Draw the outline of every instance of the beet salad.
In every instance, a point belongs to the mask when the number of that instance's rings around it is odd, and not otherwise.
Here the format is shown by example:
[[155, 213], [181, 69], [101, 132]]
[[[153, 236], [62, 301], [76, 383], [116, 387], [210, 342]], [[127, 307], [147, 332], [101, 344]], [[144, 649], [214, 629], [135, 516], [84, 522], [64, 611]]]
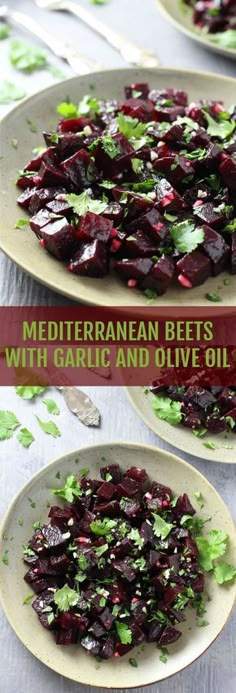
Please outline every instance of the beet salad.
[[78, 477], [71, 475], [67, 479], [64, 487], [53, 491], [56, 497], [65, 501], [63, 506], [54, 505], [50, 508], [48, 524], [35, 523], [33, 536], [24, 550], [24, 561], [29, 565], [25, 580], [37, 595], [32, 604], [42, 626], [51, 631], [58, 645], [80, 644], [88, 654], [107, 659], [113, 656], [118, 658], [130, 652], [134, 646], [146, 643], [156, 643], [160, 648], [175, 642], [181, 637], [180, 623], [185, 620], [185, 609], [189, 604], [198, 609], [197, 613], [205, 613], [201, 603], [204, 586], [204, 576], [200, 558], [201, 530], [205, 521], [195, 515], [195, 511], [186, 493], [175, 498], [170, 488], [158, 482], [149, 482], [146, 470], [133, 467], [123, 473], [118, 465], [107, 465], [100, 469], [101, 479], [88, 479], [89, 469], [81, 470]]
[[217, 34], [218, 43], [227, 48], [236, 48], [236, 0], [182, 0], [193, 12], [193, 22], [196, 26], [198, 28], [205, 31], [211, 37]]
[[114, 271], [132, 289], [139, 288], [150, 298], [164, 294], [174, 281], [183, 291], [202, 284], [210, 277], [219, 275], [224, 270], [236, 274], [236, 106], [227, 107], [220, 101], [200, 101], [190, 104], [186, 92], [174, 88], [150, 89], [148, 84], [134, 84], [125, 88], [125, 97], [119, 101], [112, 99], [101, 101], [87, 94], [78, 105], [66, 101], [58, 105], [60, 119], [55, 132], [44, 132], [45, 145], [34, 150], [34, 157], [19, 174], [17, 184], [22, 190], [17, 203], [30, 213], [30, 226], [44, 249], [66, 264], [69, 271], [82, 276], [101, 278]]

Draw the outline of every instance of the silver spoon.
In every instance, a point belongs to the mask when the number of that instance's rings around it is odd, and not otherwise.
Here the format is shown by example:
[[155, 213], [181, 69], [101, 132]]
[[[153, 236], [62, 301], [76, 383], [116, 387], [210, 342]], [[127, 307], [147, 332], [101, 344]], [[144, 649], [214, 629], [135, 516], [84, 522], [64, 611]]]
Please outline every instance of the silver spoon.
[[48, 46], [53, 53], [67, 62], [76, 74], [82, 75], [102, 69], [102, 65], [95, 61], [83, 55], [71, 45], [55, 38], [55, 36], [51, 34], [40, 26], [38, 22], [27, 15], [17, 11], [11, 11], [7, 5], [0, 5], [0, 19], [9, 19], [11, 22], [23, 27], [38, 38], [41, 39], [44, 44]]

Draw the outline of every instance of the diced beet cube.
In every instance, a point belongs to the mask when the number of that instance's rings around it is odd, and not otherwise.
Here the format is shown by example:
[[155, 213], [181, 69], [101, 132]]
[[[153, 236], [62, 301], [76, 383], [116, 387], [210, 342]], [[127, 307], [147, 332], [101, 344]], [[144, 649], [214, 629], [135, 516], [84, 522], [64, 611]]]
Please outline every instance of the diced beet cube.
[[60, 161], [64, 160], [70, 157], [84, 147], [85, 142], [84, 140], [84, 136], [79, 133], [75, 133], [69, 132], [71, 133], [65, 133], [61, 134], [58, 138], [58, 142], [56, 146], [56, 150], [57, 156]]
[[50, 525], [43, 525], [41, 529], [44, 539], [47, 543], [47, 547], [49, 548], [51, 553], [57, 552], [58, 549], [64, 549], [65, 546], [68, 541], [68, 537], [66, 540], [63, 534], [58, 527]]
[[134, 232], [134, 235], [127, 235], [127, 236], [123, 244], [122, 251], [126, 257], [150, 257], [156, 254], [158, 237], [156, 241], [150, 239], [148, 235], [141, 230]]
[[61, 194], [65, 194], [66, 192], [65, 188], [58, 188], [53, 186], [49, 188], [43, 188], [35, 189], [34, 193], [32, 196], [29, 207], [30, 214], [35, 214], [41, 209], [46, 206], [46, 204], [54, 199], [57, 195]]
[[[144, 99], [144, 100], [148, 98], [149, 91], [150, 89], [148, 84], [146, 83], [134, 83], [129, 86], [125, 86], [125, 95], [127, 99], [134, 98], [140, 98]], [[139, 93], [139, 96], [137, 96], [137, 93]]]
[[[211, 274], [211, 263], [209, 259], [201, 253], [196, 250], [192, 252], [187, 254], [181, 259], [177, 263], [177, 268], [180, 272], [178, 279], [179, 283], [186, 288], [191, 288], [191, 286], [197, 286], [203, 283]], [[184, 279], [188, 280], [189, 284], [184, 283]]]
[[194, 515], [196, 512], [191, 503], [187, 494], [185, 492], [183, 495], [179, 496], [179, 497], [176, 504], [172, 509], [173, 514], [178, 517], [180, 517], [186, 514], [190, 515]]
[[123, 656], [129, 652], [133, 649], [133, 645], [126, 645], [121, 643], [117, 643], [115, 647], [115, 651], [114, 656], [117, 658], [119, 658]]
[[55, 184], [61, 185], [66, 185], [67, 179], [63, 172], [55, 166], [43, 162], [38, 172], [37, 178], [41, 179], [36, 182], [43, 188], [49, 186], [55, 186]]
[[61, 614], [60, 615], [58, 620], [59, 622], [59, 626], [64, 630], [72, 629], [79, 630], [81, 634], [85, 631], [88, 626], [89, 622], [85, 617], [78, 614], [76, 614], [72, 611], [68, 611]]
[[136, 579], [136, 574], [130, 563], [128, 558], [124, 558], [126, 559], [115, 561], [113, 562], [113, 566], [116, 571], [124, 578], [129, 582], [134, 582], [132, 581]]
[[93, 636], [97, 639], [99, 639], [106, 634], [106, 630], [99, 621], [94, 621], [90, 627], [89, 630]]
[[115, 263], [115, 269], [118, 273], [121, 278], [127, 280], [132, 279], [136, 279], [139, 281], [143, 280], [150, 271], [153, 265], [152, 259], [146, 258], [135, 258], [133, 259], [123, 259]]
[[100, 215], [91, 212], [87, 212], [81, 219], [79, 227], [75, 230], [75, 234], [78, 239], [88, 241], [86, 242], [91, 242], [95, 239], [107, 243], [110, 237], [113, 226], [112, 222]]
[[91, 535], [91, 531], [90, 526], [91, 524], [96, 518], [95, 514], [87, 510], [86, 510], [83, 516], [83, 517], [79, 523], [80, 534], [82, 535], [85, 534], [90, 536]]
[[138, 516], [141, 510], [141, 506], [139, 500], [135, 498], [132, 499], [128, 499], [122, 503], [122, 510], [125, 515], [130, 519], [134, 518]]
[[122, 220], [124, 212], [124, 210], [122, 206], [117, 202], [109, 202], [106, 208], [103, 213], [103, 217], [109, 219], [114, 223], [118, 223]]
[[[74, 629], [70, 629], [66, 630], [61, 629], [56, 631], [56, 644], [59, 645], [69, 645], [76, 644], [78, 640], [78, 631]], [[81, 643], [82, 645], [82, 640]]]
[[177, 192], [169, 182], [165, 178], [161, 178], [155, 187], [155, 191], [157, 200], [157, 204], [156, 205], [161, 212], [165, 211], [172, 212], [178, 212], [186, 208], [186, 204], [183, 198]]
[[38, 231], [37, 235], [40, 235], [45, 249], [60, 260], [68, 260], [78, 245], [78, 241], [75, 239], [73, 226], [70, 225], [65, 217], [63, 217], [51, 222], [41, 228], [40, 232]]
[[206, 254], [212, 262], [213, 272], [215, 276], [221, 273], [225, 267], [228, 261], [230, 252], [230, 248], [226, 243], [223, 237], [213, 229], [207, 225], [203, 225], [202, 228], [204, 232], [204, 239], [203, 248]]
[[18, 177], [17, 182], [17, 186], [23, 189], [23, 190], [27, 190], [28, 188], [32, 188], [34, 187], [36, 183], [34, 180], [34, 178], [36, 174], [36, 172], [32, 171], [28, 176], [26, 172], [24, 175], [24, 172]]
[[168, 180], [174, 185], [178, 185], [184, 179], [189, 176], [194, 176], [195, 171], [189, 160], [183, 156], [176, 154], [156, 159], [153, 164], [155, 169], [166, 176]]
[[83, 130], [84, 127], [89, 126], [93, 128], [94, 126], [93, 121], [86, 117], [81, 116], [83, 117], [76, 117], [64, 119], [61, 119], [59, 123], [59, 132], [64, 133], [78, 133], [78, 132]]
[[165, 238], [167, 234], [167, 228], [165, 224], [164, 220], [157, 208], [153, 207], [153, 208], [135, 219], [129, 224], [129, 228], [132, 234], [135, 230], [139, 231], [142, 230], [146, 234], [157, 244]]
[[132, 553], [133, 545], [132, 541], [129, 539], [124, 538], [120, 541], [118, 546], [112, 547], [111, 551], [112, 555], [114, 555], [116, 559], [126, 555], [128, 555]]
[[114, 143], [114, 154], [110, 155], [108, 150], [106, 152], [101, 141], [93, 153], [95, 158], [96, 165], [100, 171], [101, 169], [105, 176], [112, 177], [124, 169], [129, 163], [133, 156], [135, 156], [135, 151], [127, 138], [120, 132], [116, 134], [111, 136]]
[[57, 577], [57, 582], [55, 582], [55, 578], [46, 576], [48, 577], [42, 577], [30, 583], [32, 588], [36, 594], [40, 594], [41, 593], [47, 589], [51, 588], [55, 590], [56, 589], [58, 589], [59, 581]]
[[219, 168], [219, 172], [221, 175], [224, 181], [231, 191], [234, 192], [236, 191], [236, 160], [232, 157], [227, 157], [221, 164]]
[[193, 403], [204, 410], [211, 405], [216, 404], [216, 399], [214, 395], [206, 389], [202, 387], [198, 386], [191, 386], [187, 388], [183, 399], [187, 402]]
[[62, 162], [60, 165], [62, 169], [69, 179], [76, 187], [76, 191], [82, 190], [82, 189], [90, 187], [92, 180], [95, 180], [96, 176], [96, 171], [94, 163], [86, 149], [81, 149], [70, 157]]
[[173, 106], [163, 105], [162, 106], [160, 102], [157, 102], [156, 105], [156, 119], [160, 122], [164, 121], [167, 122], [171, 122], [175, 121], [180, 115], [180, 117], [185, 115], [185, 109], [183, 106], [177, 105], [174, 104]]
[[32, 606], [38, 615], [42, 614], [43, 610], [47, 607], [52, 607], [54, 603], [54, 592], [52, 591], [46, 590], [46, 591], [42, 593], [32, 602]]
[[99, 619], [106, 630], [110, 630], [114, 622], [115, 618], [109, 608], [105, 608], [99, 615]]
[[202, 418], [201, 417], [198, 412], [190, 412], [192, 413], [188, 414], [182, 422], [184, 426], [193, 430], [197, 430], [201, 428], [203, 424]]
[[147, 508], [149, 515], [150, 513], [151, 512], [158, 512], [161, 508], [162, 510], [162, 500], [158, 498], [151, 498], [146, 501]]
[[159, 641], [159, 637], [160, 638], [163, 631], [163, 627], [158, 621], [154, 621], [149, 625], [148, 629], [148, 633], [147, 636], [148, 642], [155, 642]]
[[195, 593], [199, 593], [204, 591], [205, 583], [205, 579], [203, 574], [199, 574], [195, 580], [190, 584], [192, 584], [192, 588]]
[[130, 629], [132, 633], [132, 642], [133, 646], [137, 646], [141, 644], [142, 644], [145, 639], [145, 634], [137, 623], [135, 623], [130, 625]]
[[99, 501], [99, 504], [95, 503], [94, 506], [94, 512], [96, 509], [96, 513], [98, 510], [100, 514], [105, 515], [109, 515], [112, 517], [116, 517], [118, 513], [119, 515], [120, 513], [120, 509], [119, 502], [115, 500], [111, 500], [113, 501], [106, 502], [101, 504]]
[[162, 646], [168, 645], [175, 642], [181, 637], [182, 633], [178, 630], [175, 628], [171, 626], [166, 626], [163, 631], [158, 640], [158, 644]]
[[40, 235], [40, 233], [41, 229], [49, 223], [51, 222], [51, 215], [48, 209], [42, 209], [38, 212], [32, 217], [29, 223], [30, 226], [36, 235]]
[[120, 482], [122, 477], [121, 469], [120, 469], [119, 465], [109, 465], [102, 467], [100, 470], [100, 474], [102, 479], [106, 480], [106, 476], [109, 474], [112, 477], [111, 480], [114, 484], [116, 484]]
[[169, 500], [169, 498], [171, 498], [172, 493], [170, 488], [158, 482], [153, 482], [151, 485], [150, 490], [150, 494], [154, 497], [158, 497], [162, 499], [163, 500]]
[[126, 471], [124, 476], [134, 480], [135, 481], [142, 486], [147, 480], [149, 478], [145, 469], [141, 469], [137, 467], [131, 467]]
[[153, 121], [157, 120], [157, 116], [156, 111], [151, 100], [150, 99], [134, 98], [128, 98], [124, 103], [120, 105], [120, 109], [124, 114], [145, 122]]
[[76, 274], [93, 277], [104, 277], [108, 271], [108, 254], [106, 245], [101, 241], [95, 240], [91, 243], [85, 243], [72, 257], [68, 269]]
[[103, 643], [99, 653], [100, 657], [104, 659], [108, 659], [112, 657], [114, 655], [115, 647], [115, 641], [114, 637], [110, 635], [106, 640], [104, 644]]
[[[222, 417], [217, 413], [219, 412], [214, 412], [205, 418], [205, 425], [208, 430], [212, 433], [216, 433], [217, 434], [227, 430], [227, 423], [224, 417]], [[228, 413], [227, 416], [229, 415]]]
[[116, 490], [117, 487], [112, 483], [110, 481], [108, 482], [105, 481], [99, 488], [97, 492], [97, 494], [98, 496], [103, 498], [106, 500], [111, 500], [115, 494]]
[[68, 522], [71, 518], [74, 519], [76, 518], [74, 511], [69, 507], [64, 507], [62, 508], [58, 506], [52, 506], [49, 511], [48, 515], [51, 520], [51, 524], [56, 525], [60, 528], [62, 532], [66, 532], [68, 528]]
[[140, 532], [141, 536], [144, 540], [144, 544], [151, 543], [152, 543], [154, 537], [154, 533], [151, 525], [148, 521], [144, 521], [141, 526], [141, 528]]
[[165, 88], [167, 89], [159, 90], [155, 89], [151, 90], [149, 94], [149, 98], [155, 103], [160, 102], [172, 100], [175, 104], [187, 107], [188, 101], [188, 96], [186, 92], [181, 90], [170, 88]]
[[50, 559], [50, 563], [52, 567], [56, 572], [57, 573], [65, 573], [67, 569], [70, 562], [68, 556], [64, 553], [58, 556], [52, 556]]
[[64, 216], [68, 213], [71, 213], [71, 206], [68, 202], [55, 199], [51, 201], [46, 205], [46, 209], [52, 214], [60, 215]]
[[142, 289], [150, 289], [154, 291], [159, 295], [161, 295], [165, 293], [170, 283], [173, 278], [175, 270], [175, 264], [172, 258], [169, 256], [162, 255], [162, 257], [155, 263], [150, 272], [142, 284]]
[[125, 497], [131, 498], [135, 496], [136, 496], [140, 489], [139, 483], [132, 479], [133, 478], [129, 478], [125, 477], [117, 486], [117, 494], [118, 494], [120, 498]]
[[[218, 228], [223, 226], [225, 222], [225, 216], [224, 212], [220, 209], [216, 207], [215, 203], [208, 202], [204, 204], [199, 204], [194, 206], [194, 213], [198, 220], [203, 223], [213, 227], [214, 228]], [[216, 211], [217, 208], [219, 211]]]
[[20, 196], [17, 199], [17, 204], [23, 208], [24, 208], [28, 209], [31, 202], [33, 196], [36, 190], [35, 186], [34, 188], [27, 187], [27, 189], [22, 192]]
[[181, 125], [173, 124], [174, 125], [170, 125], [169, 130], [163, 134], [161, 136], [161, 140], [162, 140], [167, 143], [172, 142], [177, 143], [175, 142], [181, 141], [183, 133], [183, 129]]

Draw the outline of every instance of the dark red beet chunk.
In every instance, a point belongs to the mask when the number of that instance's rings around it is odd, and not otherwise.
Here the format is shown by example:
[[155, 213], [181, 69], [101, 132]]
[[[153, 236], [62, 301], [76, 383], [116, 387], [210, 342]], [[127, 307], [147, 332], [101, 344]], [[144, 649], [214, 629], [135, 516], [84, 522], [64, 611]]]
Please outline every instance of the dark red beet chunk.
[[143, 280], [145, 276], [149, 273], [153, 265], [152, 259], [147, 258], [136, 258], [132, 259], [125, 259], [115, 262], [115, 269], [118, 273], [123, 279], [137, 279], [138, 281]]
[[212, 262], [213, 274], [216, 275], [220, 274], [225, 268], [229, 259], [230, 249], [226, 243], [223, 237], [213, 229], [206, 225], [203, 225], [204, 236], [205, 238], [203, 248], [206, 254]]
[[[193, 286], [197, 286], [205, 282], [207, 278], [211, 277], [211, 264], [209, 259], [201, 253], [196, 250], [191, 253], [185, 255], [182, 259], [177, 262], [177, 267], [180, 273], [178, 277], [179, 283], [186, 288], [192, 288]], [[187, 282], [183, 281], [187, 279]]]
[[95, 214], [88, 211], [82, 218], [79, 227], [75, 230], [75, 234], [77, 238], [84, 241], [91, 242], [95, 239], [107, 243], [110, 237], [113, 226], [112, 222], [100, 215]]
[[84, 243], [80, 249], [73, 255], [69, 265], [70, 271], [83, 276], [98, 277], [96, 278], [103, 277], [107, 274], [108, 268], [108, 263], [107, 250], [106, 245], [101, 241], [95, 240], [91, 243]]
[[175, 267], [174, 260], [170, 257], [162, 255], [162, 256], [154, 265], [151, 270], [151, 271], [145, 279], [142, 285], [143, 289], [150, 289], [155, 291], [159, 295], [164, 294], [168, 287], [174, 275]]
[[42, 240], [42, 244], [52, 255], [61, 260], [68, 260], [78, 245], [78, 242], [75, 237], [73, 231], [73, 227], [68, 222], [66, 218], [62, 217], [57, 220], [52, 221], [37, 231], [37, 235], [39, 235]]

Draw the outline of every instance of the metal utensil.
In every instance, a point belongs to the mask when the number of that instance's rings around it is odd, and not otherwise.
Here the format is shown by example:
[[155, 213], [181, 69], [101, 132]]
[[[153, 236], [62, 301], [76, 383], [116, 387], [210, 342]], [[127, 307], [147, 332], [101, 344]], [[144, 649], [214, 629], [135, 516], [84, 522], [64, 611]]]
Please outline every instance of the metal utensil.
[[57, 389], [61, 392], [68, 407], [73, 414], [77, 416], [82, 423], [87, 426], [99, 427], [101, 422], [101, 418], [100, 413], [87, 394], [75, 387], [61, 386], [57, 386]]
[[55, 55], [65, 60], [71, 67], [76, 74], [82, 75], [102, 69], [102, 66], [96, 61], [86, 57], [71, 45], [55, 38], [52, 34], [42, 28], [39, 23], [27, 15], [17, 11], [11, 11], [6, 4], [5, 5], [0, 6], [0, 18], [8, 19], [27, 30], [38, 38], [41, 39], [44, 44], [48, 46]]
[[40, 9], [57, 10], [64, 10], [74, 14], [108, 42], [112, 47], [119, 51], [125, 60], [129, 63], [149, 68], [154, 68], [159, 66], [159, 60], [155, 55], [148, 51], [141, 48], [131, 41], [127, 40], [126, 37], [111, 29], [94, 14], [77, 3], [66, 0], [33, 0]]

